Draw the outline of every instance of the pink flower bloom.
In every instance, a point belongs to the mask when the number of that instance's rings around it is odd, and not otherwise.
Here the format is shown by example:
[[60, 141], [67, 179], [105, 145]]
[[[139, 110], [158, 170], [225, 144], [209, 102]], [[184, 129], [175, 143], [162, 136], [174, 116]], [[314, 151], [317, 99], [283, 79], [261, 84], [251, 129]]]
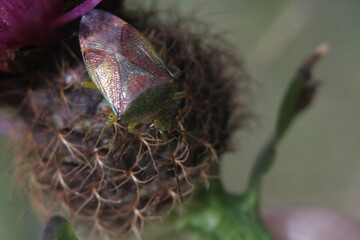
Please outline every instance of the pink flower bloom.
[[0, 52], [4, 50], [18, 48], [24, 45], [36, 43], [46, 36], [50, 34], [52, 30], [68, 23], [79, 17], [97, 5], [102, 0], [87, 0], [67, 13], [63, 14], [62, 11], [65, 0], [0, 0]]

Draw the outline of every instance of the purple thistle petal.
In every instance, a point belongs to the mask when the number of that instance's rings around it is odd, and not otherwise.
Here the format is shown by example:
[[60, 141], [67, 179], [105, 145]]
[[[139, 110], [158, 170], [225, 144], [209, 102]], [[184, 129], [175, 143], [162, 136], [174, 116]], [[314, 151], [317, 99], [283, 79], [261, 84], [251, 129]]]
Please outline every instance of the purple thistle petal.
[[38, 1], [30, 0], [0, 0], [0, 51], [17, 47], [22, 46], [23, 44], [36, 42], [42, 36], [48, 32], [49, 30], [47, 25], [50, 20], [60, 14], [59, 12], [62, 6], [62, 0], [36, 0]]
[[70, 22], [95, 7], [102, 0], [87, 0], [67, 13], [63, 14], [61, 11], [63, 8], [64, 0], [0, 0], [0, 51], [18, 48], [27, 44], [33, 44], [41, 41], [44, 37], [49, 36], [54, 29]]
[[53, 20], [49, 25], [49, 26], [53, 28], [61, 26], [66, 24], [72, 21], [81, 16], [93, 8], [101, 2], [103, 0], [86, 0], [86, 1], [75, 8], [69, 12]]

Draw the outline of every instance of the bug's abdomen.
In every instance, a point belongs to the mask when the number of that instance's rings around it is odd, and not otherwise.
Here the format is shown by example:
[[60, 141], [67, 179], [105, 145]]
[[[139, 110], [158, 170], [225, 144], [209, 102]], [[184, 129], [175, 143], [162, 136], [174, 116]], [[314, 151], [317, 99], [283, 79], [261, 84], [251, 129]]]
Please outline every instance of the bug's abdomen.
[[125, 123], [137, 122], [138, 123], [146, 123], [150, 122], [157, 117], [159, 113], [168, 107], [176, 91], [178, 86], [178, 82], [172, 81], [174, 82], [168, 82], [151, 87], [144, 91], [133, 100], [124, 113], [120, 116], [120, 122]]

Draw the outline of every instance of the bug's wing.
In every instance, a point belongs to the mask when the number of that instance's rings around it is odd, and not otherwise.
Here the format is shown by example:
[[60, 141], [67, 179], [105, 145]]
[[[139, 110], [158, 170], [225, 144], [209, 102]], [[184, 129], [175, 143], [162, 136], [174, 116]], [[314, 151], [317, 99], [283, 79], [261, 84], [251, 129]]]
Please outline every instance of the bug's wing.
[[123, 94], [124, 90], [124, 85], [121, 79], [121, 70], [115, 55], [117, 51], [121, 33], [122, 23], [118, 21], [117, 17], [104, 11], [94, 9], [85, 14], [80, 21], [79, 34], [79, 38], [81, 49], [85, 63], [92, 81], [94, 82], [104, 97], [110, 104], [112, 108], [117, 115], [121, 115], [125, 107], [125, 103]]
[[173, 79], [172, 75], [156, 52], [156, 51], [148, 40], [139, 32], [130, 25], [126, 23], [123, 26], [121, 34], [121, 41], [119, 45], [120, 54], [126, 59], [130, 62], [137, 66], [138, 66], [155, 77], [158, 84], [160, 80], [161, 81], [172, 81]]
[[151, 44], [143, 35], [130, 25], [122, 20], [119, 19], [123, 24], [121, 32], [120, 41], [118, 47], [118, 52], [116, 55], [118, 61], [124, 66], [120, 69], [128, 69], [128, 72], [132, 72], [130, 76], [123, 72], [122, 80], [126, 88], [124, 91], [125, 97], [127, 102], [131, 102], [144, 91], [150, 88], [158, 86], [164, 83], [173, 83], [174, 79], [172, 75], [156, 52], [156, 51]]

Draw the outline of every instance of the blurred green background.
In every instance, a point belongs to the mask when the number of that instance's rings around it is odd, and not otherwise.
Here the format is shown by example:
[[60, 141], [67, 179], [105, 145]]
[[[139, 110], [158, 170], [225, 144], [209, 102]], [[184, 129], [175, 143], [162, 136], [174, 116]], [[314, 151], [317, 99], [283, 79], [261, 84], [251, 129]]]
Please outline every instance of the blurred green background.
[[[265, 209], [287, 206], [306, 205], [325, 206], [347, 214], [360, 221], [360, 93], [360, 0], [274, 0], [270, 1], [262, 0], [181, 0], [158, 0], [158, 6], [164, 9], [173, 6], [186, 15], [195, 16], [208, 24], [214, 33], [221, 33], [236, 47], [234, 51], [241, 55], [249, 72], [256, 82], [253, 86], [254, 91], [250, 105], [257, 117], [256, 122], [250, 128], [238, 133], [232, 141], [236, 151], [223, 155], [222, 177], [228, 190], [237, 193], [242, 191], [252, 163], [258, 151], [269, 135], [274, 124], [276, 112], [287, 84], [302, 60], [319, 44], [325, 42], [330, 44], [330, 52], [315, 68], [314, 75], [323, 83], [312, 107], [301, 116], [285, 138], [279, 149], [277, 162], [266, 179], [262, 197], [262, 202]], [[40, 233], [41, 225], [32, 214], [26, 194], [14, 190], [10, 166], [13, 152], [6, 151], [7, 141], [5, 136], [0, 136], [0, 236], [4, 239], [20, 240], [27, 239], [36, 239]], [[152, 1], [143, 1], [149, 5]]]

